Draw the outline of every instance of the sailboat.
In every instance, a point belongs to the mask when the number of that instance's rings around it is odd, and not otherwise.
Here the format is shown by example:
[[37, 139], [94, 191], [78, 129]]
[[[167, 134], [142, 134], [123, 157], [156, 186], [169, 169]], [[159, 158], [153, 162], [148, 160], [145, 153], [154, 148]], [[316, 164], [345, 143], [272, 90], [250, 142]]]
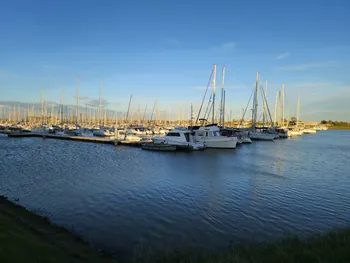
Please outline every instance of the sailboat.
[[[254, 96], [252, 118], [252, 125], [251, 129], [248, 133], [248, 137], [249, 136], [251, 140], [256, 140], [273, 141], [276, 137], [276, 133], [270, 130], [266, 129], [257, 129], [257, 122], [258, 104], [258, 100], [259, 80], [259, 72], [257, 72], [256, 75], [256, 81], [254, 89]], [[268, 106], [266, 101], [265, 94], [263, 94], [263, 99], [266, 104], [267, 109], [268, 111]]]
[[[220, 129], [215, 122], [215, 106], [216, 84], [216, 64], [214, 64], [212, 74], [213, 74], [212, 85], [212, 102], [210, 106], [212, 111], [212, 124], [204, 126], [202, 126], [195, 130], [191, 127], [196, 141], [204, 144], [208, 148], [223, 148], [232, 149], [236, 148], [237, 142], [237, 137], [231, 137], [221, 136]], [[198, 120], [200, 112], [199, 113], [197, 119]], [[224, 69], [223, 72], [224, 75]]]

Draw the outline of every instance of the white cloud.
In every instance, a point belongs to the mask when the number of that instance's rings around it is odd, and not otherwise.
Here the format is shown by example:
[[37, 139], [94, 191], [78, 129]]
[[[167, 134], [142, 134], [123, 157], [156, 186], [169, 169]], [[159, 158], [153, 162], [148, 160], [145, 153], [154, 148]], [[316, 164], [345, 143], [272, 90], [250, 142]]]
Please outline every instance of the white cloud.
[[290, 56], [292, 54], [289, 52], [285, 52], [287, 53], [283, 53], [279, 55], [278, 55], [276, 59], [279, 60]]
[[324, 61], [326, 62], [311, 63], [296, 65], [289, 66], [279, 67], [279, 70], [288, 71], [300, 71], [307, 70], [313, 68], [323, 67], [335, 65], [334, 64], [337, 62], [333, 61]]

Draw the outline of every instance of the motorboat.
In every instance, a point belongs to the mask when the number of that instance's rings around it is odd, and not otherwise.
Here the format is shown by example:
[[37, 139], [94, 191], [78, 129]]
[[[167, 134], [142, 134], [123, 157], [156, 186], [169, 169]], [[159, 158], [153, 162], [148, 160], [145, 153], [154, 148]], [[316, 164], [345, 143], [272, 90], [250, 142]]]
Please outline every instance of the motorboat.
[[288, 137], [292, 137], [301, 136], [303, 134], [300, 129], [294, 128], [295, 129], [290, 128], [289, 130], [288, 128]]
[[220, 132], [220, 128], [215, 124], [209, 124], [211, 125], [201, 126], [198, 129], [193, 131], [194, 133], [194, 137], [196, 141], [202, 143], [208, 148], [218, 148], [235, 149], [237, 145], [238, 139], [237, 141], [237, 137], [230, 137], [222, 136]]
[[304, 129], [303, 128], [303, 133], [306, 134], [316, 134], [317, 130], [316, 132], [316, 129], [308, 128]]
[[261, 130], [255, 129], [257, 130], [249, 131], [248, 134], [249, 138], [252, 140], [271, 141], [272, 141], [277, 138], [276, 133], [271, 133], [265, 130]]
[[114, 133], [109, 130], [104, 128], [100, 128], [100, 129], [93, 132], [93, 135], [99, 137], [109, 137], [114, 136]]
[[281, 128], [277, 128], [275, 129], [279, 137], [279, 138], [284, 139], [288, 138], [288, 129]]
[[168, 132], [166, 136], [157, 136], [152, 138], [152, 140], [155, 144], [159, 143], [171, 145], [182, 146], [190, 146], [195, 150], [200, 150], [205, 148], [204, 144], [195, 140], [190, 131], [185, 128], [181, 129], [174, 129]]

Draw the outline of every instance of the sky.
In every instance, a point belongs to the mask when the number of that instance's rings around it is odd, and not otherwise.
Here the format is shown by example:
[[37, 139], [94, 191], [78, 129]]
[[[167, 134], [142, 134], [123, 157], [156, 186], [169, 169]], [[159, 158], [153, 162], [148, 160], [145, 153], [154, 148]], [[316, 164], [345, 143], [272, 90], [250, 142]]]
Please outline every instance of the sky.
[[214, 64], [217, 64], [217, 87], [221, 87], [221, 69], [225, 64], [226, 112], [232, 112], [232, 117], [239, 117], [248, 102], [255, 80], [256, 71], [260, 73], [262, 84], [268, 81], [267, 94], [270, 110], [274, 109], [276, 92], [285, 84], [286, 110], [290, 116], [296, 113], [297, 96], [300, 96], [300, 115], [303, 120], [316, 120], [329, 119], [350, 121], [350, 0], [260, 1], [256, 0], [236, 1], [178, 0], [174, 1], [118, 0], [91, 1], [79, 0], [41, 1], [14, 0], [0, 2], [0, 101], [38, 102], [44, 89], [45, 100], [59, 102], [64, 89], [64, 103], [74, 104], [78, 75], [80, 104], [92, 104], [98, 102], [100, 86], [108, 108], [126, 112], [130, 94], [133, 94], [132, 108], [152, 108], [154, 101], [158, 99], [159, 107], [174, 114], [181, 109], [190, 109], [191, 102], [198, 109]]

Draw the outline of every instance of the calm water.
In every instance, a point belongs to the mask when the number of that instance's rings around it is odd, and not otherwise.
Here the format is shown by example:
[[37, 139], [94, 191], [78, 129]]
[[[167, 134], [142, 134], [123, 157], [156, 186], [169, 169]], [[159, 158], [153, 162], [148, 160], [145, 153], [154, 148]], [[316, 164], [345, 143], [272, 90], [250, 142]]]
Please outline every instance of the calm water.
[[244, 240], [262, 241], [275, 239], [289, 233], [304, 236], [350, 225], [350, 131], [326, 131], [311, 135], [304, 135], [299, 138], [269, 142], [258, 142], [240, 147], [235, 150], [211, 150], [189, 153], [163, 153], [144, 151], [138, 148], [117, 147], [107, 145], [34, 138], [12, 139], [0, 136], [0, 193], [11, 198], [19, 198], [19, 202], [31, 210], [48, 217], [54, 222], [73, 230], [98, 247], [109, 250], [122, 258], [127, 258], [150, 247], [153, 251], [187, 247], [201, 251], [226, 249], [233, 242]]

